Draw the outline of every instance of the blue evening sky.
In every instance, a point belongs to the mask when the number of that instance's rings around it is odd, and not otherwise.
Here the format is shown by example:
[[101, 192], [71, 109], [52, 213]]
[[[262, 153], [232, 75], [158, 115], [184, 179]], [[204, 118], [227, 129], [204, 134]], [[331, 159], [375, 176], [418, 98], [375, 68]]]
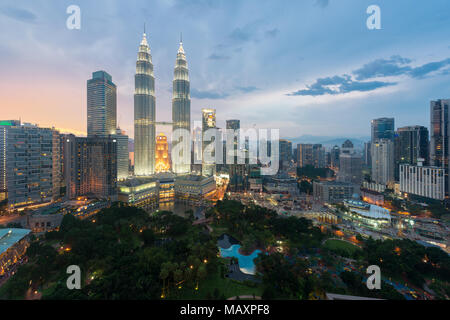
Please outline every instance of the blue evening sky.
[[[104, 70], [110, 73], [118, 87], [118, 117], [120, 126], [133, 136], [133, 97], [136, 54], [145, 22], [154, 65], [156, 81], [157, 120], [171, 120], [171, 93], [174, 63], [181, 31], [190, 71], [192, 106], [192, 120], [199, 120], [201, 107], [217, 108], [218, 127], [223, 127], [226, 119], [240, 118], [242, 127], [279, 128], [283, 137], [295, 137], [303, 135], [360, 137], [370, 135], [370, 120], [377, 117], [395, 117], [396, 127], [416, 124], [429, 126], [429, 101], [450, 96], [450, 0], [417, 1], [397, 0], [181, 0], [114, 1], [110, 0], [33, 1], [1, 0], [0, 5], [0, 90], [1, 118], [21, 118], [26, 121], [82, 132], [86, 130], [86, 81], [94, 70]], [[368, 30], [366, 26], [366, 8], [373, 3], [381, 7], [381, 30]], [[66, 29], [66, 7], [76, 3], [81, 9], [81, 30]]]

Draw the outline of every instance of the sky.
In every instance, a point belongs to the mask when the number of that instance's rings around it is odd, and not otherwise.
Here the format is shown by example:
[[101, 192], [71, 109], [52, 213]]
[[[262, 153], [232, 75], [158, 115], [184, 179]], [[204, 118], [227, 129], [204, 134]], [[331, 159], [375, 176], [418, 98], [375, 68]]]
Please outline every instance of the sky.
[[[191, 91], [191, 120], [200, 120], [202, 108], [216, 108], [218, 127], [225, 127], [225, 119], [240, 119], [242, 128], [280, 129], [280, 136], [290, 138], [305, 135], [347, 137], [370, 137], [370, 120], [379, 117], [395, 117], [396, 127], [411, 125], [429, 125], [429, 105], [431, 100], [450, 97], [450, 2], [446, 0], [425, 1], [389, 0], [145, 0], [126, 1], [98, 0], [92, 1], [0, 0], [0, 119], [16, 119], [79, 134], [86, 133], [86, 82], [96, 70], [104, 70], [111, 74], [118, 91], [118, 125], [133, 138], [133, 99], [135, 66], [138, 48], [145, 23], [155, 71], [157, 121], [170, 121], [173, 70], [181, 33], [190, 71]], [[368, 5], [379, 5], [381, 12], [381, 30], [369, 30], [366, 25]], [[66, 27], [68, 5], [79, 5], [81, 12], [81, 28], [72, 30]], [[157, 131], [168, 132], [168, 127], [158, 127]]]

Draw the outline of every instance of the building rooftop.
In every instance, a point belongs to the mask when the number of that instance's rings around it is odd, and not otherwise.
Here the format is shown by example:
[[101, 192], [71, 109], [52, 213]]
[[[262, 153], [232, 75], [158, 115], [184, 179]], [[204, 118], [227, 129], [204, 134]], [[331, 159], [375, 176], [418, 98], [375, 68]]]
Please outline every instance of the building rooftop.
[[352, 211], [366, 217], [374, 219], [384, 219], [391, 220], [390, 212], [389, 210], [382, 207], [357, 200], [345, 200], [344, 203], [346, 206], [350, 207]]
[[314, 181], [314, 183], [325, 185], [333, 186], [331, 185], [338, 186], [354, 186], [356, 185], [349, 182], [347, 182], [332, 180], [334, 181], [325, 180], [323, 181]]
[[207, 177], [199, 175], [184, 175], [186, 176], [181, 176], [177, 177], [177, 180], [181, 180], [196, 181], [200, 181], [210, 178], [208, 177]]
[[158, 181], [154, 178], [152, 177], [148, 177], [150, 178], [135, 178], [127, 179], [123, 181], [119, 181], [118, 184], [118, 186], [135, 187], [145, 184]]
[[18, 242], [31, 232], [32, 231], [27, 229], [9, 228], [2, 228], [4, 229], [0, 229], [0, 255], [7, 251], [13, 245]]

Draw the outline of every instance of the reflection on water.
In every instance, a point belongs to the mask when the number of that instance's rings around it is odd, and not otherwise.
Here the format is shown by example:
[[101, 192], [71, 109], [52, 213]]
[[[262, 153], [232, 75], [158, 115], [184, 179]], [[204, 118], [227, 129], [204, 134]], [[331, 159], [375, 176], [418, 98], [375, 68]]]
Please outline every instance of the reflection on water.
[[161, 203], [160, 202], [158, 211], [169, 211], [179, 216], [187, 218], [188, 216], [189, 215], [185, 212], [191, 210], [196, 213], [197, 207], [195, 206], [189, 205], [172, 201], [173, 202], [167, 202]]
[[220, 248], [220, 253], [222, 257], [235, 257], [238, 259], [239, 267], [242, 272], [246, 274], [254, 275], [255, 273], [255, 267], [254, 260], [258, 255], [262, 251], [260, 250], [255, 250], [251, 255], [247, 256], [243, 255], [239, 253], [239, 249], [241, 246], [237, 244], [235, 244], [228, 248], [229, 249]]

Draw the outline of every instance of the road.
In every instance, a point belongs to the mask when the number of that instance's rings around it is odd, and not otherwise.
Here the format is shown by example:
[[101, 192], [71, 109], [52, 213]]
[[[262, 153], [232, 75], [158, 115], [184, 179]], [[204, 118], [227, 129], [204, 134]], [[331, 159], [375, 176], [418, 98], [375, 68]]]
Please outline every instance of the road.
[[10, 215], [0, 216], [0, 225], [6, 225], [9, 223], [13, 223], [18, 222], [24, 218], [25, 217], [18, 215], [20, 214], [13, 214], [15, 215]]

